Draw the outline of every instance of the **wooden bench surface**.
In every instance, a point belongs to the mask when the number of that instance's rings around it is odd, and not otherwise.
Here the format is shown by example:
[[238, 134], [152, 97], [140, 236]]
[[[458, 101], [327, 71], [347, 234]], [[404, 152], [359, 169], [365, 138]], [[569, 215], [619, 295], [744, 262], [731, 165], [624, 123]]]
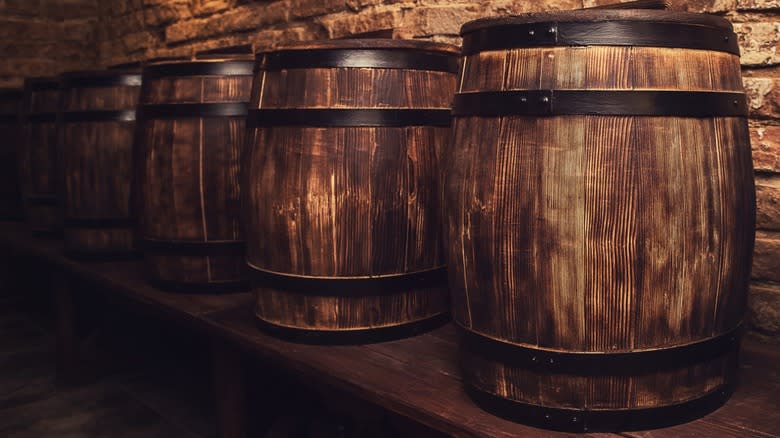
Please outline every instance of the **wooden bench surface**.
[[[252, 296], [247, 293], [222, 295], [174, 294], [160, 291], [146, 284], [138, 261], [112, 262], [79, 262], [62, 256], [62, 244], [59, 240], [34, 237], [20, 224], [2, 223], [0, 227], [0, 243], [13, 254], [31, 256], [77, 277], [101, 286], [105, 293], [119, 294], [153, 314], [188, 325], [241, 348], [264, 360], [325, 383], [438, 430], [459, 436], [511, 437], [516, 436], [551, 437], [572, 435], [539, 429], [510, 422], [486, 413], [472, 403], [463, 390], [457, 367], [457, 336], [451, 324], [415, 338], [377, 344], [354, 346], [321, 346], [296, 344], [270, 337], [256, 328], [252, 313]], [[736, 393], [722, 408], [699, 420], [670, 428], [614, 434], [588, 434], [594, 437], [750, 437], [780, 437], [780, 348], [747, 341], [743, 347], [740, 382]]]

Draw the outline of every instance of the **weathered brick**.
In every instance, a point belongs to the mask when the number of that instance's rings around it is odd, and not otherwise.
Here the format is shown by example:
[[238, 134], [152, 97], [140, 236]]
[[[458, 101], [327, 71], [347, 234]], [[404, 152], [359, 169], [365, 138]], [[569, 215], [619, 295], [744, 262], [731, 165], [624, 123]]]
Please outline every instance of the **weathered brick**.
[[192, 14], [189, 2], [185, 1], [176, 1], [174, 2], [168, 2], [163, 4], [150, 6], [143, 9], [144, 20], [146, 25], [155, 27], [165, 24], [190, 18]]
[[749, 100], [750, 116], [758, 118], [767, 118], [780, 119], [780, 78], [743, 77], [743, 81]]
[[21, 77], [37, 76], [50, 75], [57, 70], [58, 62], [52, 58], [19, 58], [17, 59], [8, 59], [0, 64], [0, 75], [16, 76]]
[[90, 44], [94, 42], [95, 31], [96, 29], [95, 22], [91, 20], [69, 20], [59, 24], [60, 29], [61, 41], [79, 41]]
[[[758, 229], [780, 231], [780, 176], [768, 177], [760, 176], [756, 178], [756, 225]], [[780, 253], [776, 256], [780, 259]]]
[[755, 249], [753, 255], [752, 278], [760, 280], [764, 280], [780, 282], [780, 233], [756, 231]]
[[771, 336], [780, 342], [780, 285], [767, 283], [763, 284], [751, 284], [750, 288], [749, 303], [749, 310], [748, 319], [752, 329], [757, 330], [763, 334]]
[[751, 10], [763, 10], [780, 9], [780, 0], [737, 0], [737, 9], [746, 11]]
[[8, 20], [0, 19], [0, 39], [11, 41], [19, 39], [32, 40], [56, 40], [59, 36], [58, 31], [59, 27], [55, 24], [48, 22], [41, 21], [17, 20], [16, 19]]
[[315, 20], [325, 30], [327, 38], [339, 38], [354, 34], [367, 32], [384, 29], [399, 27], [404, 27], [401, 23], [402, 14], [396, 5], [377, 8], [369, 8], [357, 14], [350, 12], [346, 12], [326, 15]]
[[289, 11], [289, 5], [285, 0], [268, 3], [257, 3], [235, 8], [229, 11], [206, 18], [197, 18], [178, 22], [168, 27], [165, 33], [166, 41], [174, 43], [226, 34], [233, 32], [244, 31], [287, 20]]
[[96, 0], [59, 0], [58, 2], [60, 9], [60, 18], [64, 20], [72, 19], [95, 18], [97, 15], [98, 8]]
[[339, 11], [347, 9], [347, 6], [345, 0], [320, 0], [316, 1], [306, 0], [291, 0], [289, 7], [290, 11], [290, 17], [294, 19], [317, 16]]
[[227, 10], [235, 5], [235, 0], [194, 0], [192, 11], [194, 16], [204, 16]]
[[[525, 2], [521, 2], [510, 0], [499, 0], [487, 2], [486, 16], [493, 16], [517, 14], [532, 12], [579, 9], [583, 6], [583, 2], [579, 0], [566, 0]], [[584, 3], [588, 6], [594, 6], [607, 3], [615, 3], [611, 0], [601, 0], [597, 1], [587, 0]]]
[[780, 126], [755, 123], [751, 123], [750, 129], [752, 154], [754, 167], [756, 171], [776, 172], [780, 172]]
[[777, 52], [780, 47], [780, 22], [750, 22], [748, 23], [734, 23], [734, 29], [737, 34], [741, 52], [741, 63], [745, 66], [751, 66], [774, 65], [780, 63], [780, 53]]
[[158, 41], [158, 40], [153, 33], [145, 31], [128, 34], [121, 38], [122, 46], [127, 53], [131, 53], [151, 47], [154, 47]]
[[484, 7], [477, 4], [457, 4], [453, 5], [448, 5], [424, 7], [417, 7], [408, 11], [403, 18], [403, 28], [417, 37], [435, 35], [458, 35], [463, 24], [469, 21], [482, 17], [484, 14]]

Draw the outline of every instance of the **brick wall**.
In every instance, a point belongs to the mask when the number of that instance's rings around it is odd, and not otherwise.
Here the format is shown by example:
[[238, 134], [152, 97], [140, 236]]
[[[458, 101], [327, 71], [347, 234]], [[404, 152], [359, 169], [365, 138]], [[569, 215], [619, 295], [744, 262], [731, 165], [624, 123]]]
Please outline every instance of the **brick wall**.
[[95, 25], [97, 17], [97, 0], [0, 0], [0, 78], [0, 87], [11, 87], [20, 86], [24, 77], [52, 74], [62, 70], [70, 70], [95, 66], [97, 62], [97, 52], [94, 42]]
[[[0, 53], [7, 62], [0, 65], [0, 82], [17, 81], [22, 76], [85, 67], [96, 61], [103, 66], [152, 57], [190, 55], [195, 51], [227, 45], [252, 43], [257, 49], [273, 47], [283, 41], [339, 37], [393, 27], [395, 36], [406, 38], [423, 38], [458, 43], [458, 29], [466, 21], [484, 16], [556, 9], [568, 9], [611, 3], [615, 0], [198, 0], [0, 0]], [[733, 22], [741, 45], [746, 89], [750, 95], [751, 115], [750, 125], [758, 198], [757, 236], [751, 293], [751, 320], [757, 334], [780, 342], [780, 52], [780, 0], [673, 0], [675, 9], [724, 15]]]

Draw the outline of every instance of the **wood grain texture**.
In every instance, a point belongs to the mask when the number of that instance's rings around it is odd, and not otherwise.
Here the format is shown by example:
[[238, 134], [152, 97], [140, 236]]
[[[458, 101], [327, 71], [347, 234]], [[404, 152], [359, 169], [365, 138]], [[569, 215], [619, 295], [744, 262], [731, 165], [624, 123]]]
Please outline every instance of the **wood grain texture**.
[[19, 162], [17, 155], [21, 138], [21, 123], [19, 118], [22, 100], [22, 89], [0, 89], [0, 218], [7, 220], [19, 220], [23, 218], [22, 201], [20, 189], [18, 168]]
[[[85, 121], [80, 122], [64, 122], [60, 124], [59, 142], [61, 171], [63, 179], [63, 212], [65, 220], [74, 219], [116, 219], [131, 220], [130, 190], [133, 173], [132, 150], [135, 121]], [[138, 103], [140, 86], [109, 86], [75, 87], [67, 85], [62, 90], [61, 112], [134, 110]], [[134, 229], [129, 225], [107, 228], [66, 225], [64, 229], [64, 235], [66, 251], [82, 255], [119, 254], [132, 252], [134, 248]], [[98, 80], [133, 73], [126, 71], [110, 72], [86, 72], [67, 75], [66, 79], [87, 81], [91, 79]]]
[[[240, 152], [245, 138], [245, 122], [243, 117], [185, 117], [158, 119], [147, 119], [142, 117], [139, 121], [137, 146], [139, 155], [138, 178], [142, 238], [164, 241], [206, 242], [243, 240], [239, 225], [240, 190], [239, 185]], [[141, 94], [141, 104], [178, 104], [248, 102], [253, 78], [249, 75], [233, 76], [169, 76], [145, 78]], [[198, 255], [153, 253], [146, 251], [145, 256], [147, 269], [151, 278], [178, 283], [212, 284], [244, 280], [243, 255]]]
[[[244, 211], [247, 234], [247, 263], [252, 267], [289, 275], [326, 278], [363, 277], [408, 273], [443, 267], [440, 197], [441, 160], [449, 142], [449, 128], [428, 126], [370, 127], [264, 126], [251, 131], [246, 152], [246, 194]], [[301, 68], [259, 72], [254, 85], [252, 108], [312, 109], [407, 108], [448, 109], [455, 86], [455, 74], [420, 69], [340, 68]], [[340, 297], [274, 289], [258, 284], [253, 286], [257, 296], [256, 317], [275, 325], [315, 331], [344, 331], [396, 326], [437, 316], [449, 310], [446, 286], [409, 289], [386, 295], [368, 293], [359, 297]], [[330, 42], [313, 48], [376, 48], [372, 40]], [[451, 47], [428, 49], [451, 54]]]
[[[572, 115], [549, 117], [458, 117], [454, 123], [452, 156], [446, 171], [445, 202], [450, 279], [456, 323], [481, 334], [521, 346], [573, 352], [611, 353], [664, 348], [709, 339], [735, 328], [744, 317], [754, 226], [754, 190], [746, 119], [738, 117], [698, 118]], [[649, 47], [591, 47], [516, 48], [479, 53], [466, 57], [460, 88], [461, 92], [544, 89], [617, 90], [742, 91], [738, 57], [726, 53]], [[727, 355], [686, 367], [640, 375], [583, 377], [534, 372], [483, 358], [465, 356], [466, 382], [480, 389], [510, 399], [541, 406], [598, 409], [617, 409], [662, 406], [696, 398], [721, 384], [733, 382], [734, 358]]]
[[[25, 212], [29, 226], [33, 231], [48, 233], [58, 232], [61, 228], [60, 212], [55, 202], [51, 202], [44, 205], [32, 200], [43, 197], [55, 200], [57, 190], [56, 183], [56, 159], [57, 127], [56, 122], [42, 121], [35, 121], [25, 118], [22, 129], [23, 138], [20, 144], [19, 159], [20, 184], [25, 204]], [[59, 104], [59, 90], [40, 89], [38, 83], [56, 81], [56, 78], [34, 78], [26, 80], [22, 110], [24, 117], [42, 113], [57, 113]]]

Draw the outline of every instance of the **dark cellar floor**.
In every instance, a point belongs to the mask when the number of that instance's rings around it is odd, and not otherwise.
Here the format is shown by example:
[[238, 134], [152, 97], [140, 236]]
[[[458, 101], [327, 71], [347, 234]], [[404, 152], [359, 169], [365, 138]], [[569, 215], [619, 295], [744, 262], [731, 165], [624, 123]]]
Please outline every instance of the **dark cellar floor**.
[[3, 296], [0, 300], [0, 436], [9, 438], [72, 437], [172, 437], [203, 438], [215, 436], [215, 426], [209, 403], [208, 394], [204, 394], [202, 385], [193, 384], [203, 371], [195, 367], [181, 367], [179, 362], [184, 358], [174, 349], [163, 355], [164, 350], [128, 357], [115, 356], [107, 361], [105, 356], [99, 373], [87, 382], [66, 385], [55, 382], [54, 351], [53, 337], [49, 328], [39, 322], [37, 318], [20, 308], [19, 300]]
[[[85, 286], [78, 295], [76, 304], [81, 356], [86, 359], [82, 378], [64, 383], [56, 378], [54, 331], [46, 276], [27, 273], [21, 277], [29, 279], [23, 286], [0, 286], [0, 438], [28, 438], [157, 437], [208, 438], [217, 436], [213, 402], [212, 373], [207, 340], [167, 323], [142, 316], [103, 295], [92, 292]], [[256, 363], [248, 363], [248, 436], [271, 438], [330, 438], [418, 436], [442, 436], [435, 432], [386, 415], [382, 410], [318, 386], [316, 382], [299, 382], [296, 377], [281, 373]]]

